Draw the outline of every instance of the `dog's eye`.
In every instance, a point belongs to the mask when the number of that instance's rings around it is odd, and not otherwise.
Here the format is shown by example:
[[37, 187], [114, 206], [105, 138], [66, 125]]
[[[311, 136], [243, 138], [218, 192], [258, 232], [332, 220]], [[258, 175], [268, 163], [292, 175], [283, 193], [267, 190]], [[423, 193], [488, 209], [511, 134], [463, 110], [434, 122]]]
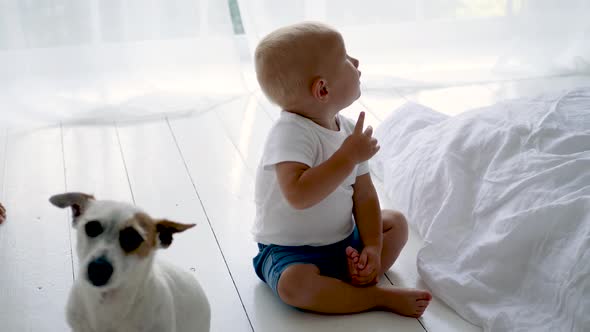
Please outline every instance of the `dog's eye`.
[[99, 221], [91, 221], [85, 224], [85, 231], [88, 236], [93, 238], [98, 236], [99, 235], [103, 232], [103, 228]]
[[119, 239], [120, 245], [123, 250], [128, 253], [138, 248], [144, 240], [140, 234], [132, 227], [128, 227], [120, 231], [119, 235]]

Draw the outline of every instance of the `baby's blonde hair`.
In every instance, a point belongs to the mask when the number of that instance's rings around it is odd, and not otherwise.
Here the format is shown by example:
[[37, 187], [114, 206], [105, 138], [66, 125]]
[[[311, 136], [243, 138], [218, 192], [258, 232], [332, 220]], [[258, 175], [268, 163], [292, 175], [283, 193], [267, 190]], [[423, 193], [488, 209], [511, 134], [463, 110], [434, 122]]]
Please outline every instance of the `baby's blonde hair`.
[[284, 27], [274, 31], [262, 39], [255, 50], [255, 66], [258, 82], [265, 95], [274, 103], [285, 109], [293, 106], [306, 92], [310, 87], [314, 76], [319, 75], [322, 62], [321, 46], [325, 47], [327, 43], [333, 43], [334, 37], [341, 38], [340, 34], [332, 28], [324, 24], [315, 22], [305, 22]]

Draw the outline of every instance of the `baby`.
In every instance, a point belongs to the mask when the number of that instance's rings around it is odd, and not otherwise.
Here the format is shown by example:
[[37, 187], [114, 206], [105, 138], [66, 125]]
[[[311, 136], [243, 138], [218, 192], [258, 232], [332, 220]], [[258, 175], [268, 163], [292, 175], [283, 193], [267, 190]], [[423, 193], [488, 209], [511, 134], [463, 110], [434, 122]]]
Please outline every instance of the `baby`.
[[407, 241], [408, 227], [404, 216], [396, 211], [380, 209], [378, 198], [369, 173], [368, 160], [377, 153], [379, 147], [370, 127], [363, 131], [364, 113], [360, 114], [356, 123], [340, 115], [340, 111], [360, 97], [360, 80], [359, 61], [347, 54], [342, 35], [324, 24], [307, 22], [278, 29], [264, 38], [256, 48], [255, 63], [258, 82], [267, 97], [282, 108], [281, 116], [269, 132], [256, 177], [256, 218], [253, 230], [254, 238], [258, 243], [259, 253], [253, 260], [255, 270], [260, 279], [267, 283], [284, 303], [301, 309], [324, 313], [354, 313], [374, 309], [388, 310], [405, 316], [420, 317], [433, 297], [428, 291], [377, 286], [378, 278], [392, 266]]

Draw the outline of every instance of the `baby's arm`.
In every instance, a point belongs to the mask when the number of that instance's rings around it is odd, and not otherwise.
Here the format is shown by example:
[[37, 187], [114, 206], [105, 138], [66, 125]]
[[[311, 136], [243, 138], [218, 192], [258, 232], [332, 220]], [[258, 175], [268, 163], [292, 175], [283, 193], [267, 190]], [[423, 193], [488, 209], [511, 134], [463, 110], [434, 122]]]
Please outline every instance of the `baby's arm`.
[[352, 172], [356, 164], [370, 159], [379, 149], [376, 139], [372, 138], [372, 128], [368, 127], [363, 133], [364, 112], [361, 112], [353, 133], [344, 141], [342, 145], [331, 157], [321, 164], [313, 167], [297, 162], [284, 162], [276, 164], [276, 174], [282, 192], [288, 202], [296, 209], [305, 209], [314, 206], [334, 191]]
[[285, 197], [292, 207], [296, 209], [306, 209], [318, 203], [335, 190], [348, 176], [354, 168], [355, 163], [339, 149], [334, 155], [323, 163], [315, 167], [310, 167], [304, 164], [296, 162], [284, 162], [276, 165], [276, 172], [279, 184]]
[[378, 248], [380, 254], [382, 247], [382, 235], [383, 229], [381, 215], [381, 210], [377, 194], [371, 179], [369, 172], [365, 174], [357, 177], [354, 185], [353, 204], [353, 214], [362, 240], [365, 247], [372, 246]]
[[352, 282], [359, 285], [363, 285], [372, 283], [378, 281], [378, 274], [381, 269], [381, 261], [383, 241], [383, 229], [381, 213], [378, 197], [369, 173], [357, 177], [354, 185], [353, 204], [353, 213], [360, 236], [364, 246], [360, 254], [357, 267], [358, 274], [352, 276]]

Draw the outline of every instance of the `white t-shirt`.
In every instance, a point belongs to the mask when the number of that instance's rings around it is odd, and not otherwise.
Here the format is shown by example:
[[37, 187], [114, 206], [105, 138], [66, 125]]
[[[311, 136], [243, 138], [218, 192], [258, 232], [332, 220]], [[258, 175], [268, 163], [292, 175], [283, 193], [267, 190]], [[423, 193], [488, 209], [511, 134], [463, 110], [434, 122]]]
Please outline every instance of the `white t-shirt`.
[[348, 237], [355, 227], [352, 214], [353, 202], [353, 186], [357, 176], [369, 173], [369, 167], [367, 162], [356, 165], [353, 171], [334, 192], [312, 207], [302, 210], [291, 207], [284, 197], [276, 176], [275, 165], [281, 162], [291, 161], [305, 164], [313, 168], [330, 158], [353, 131], [355, 125], [353, 121], [338, 114], [339, 131], [329, 130], [302, 116], [282, 110], [280, 117], [271, 129], [266, 141], [262, 157], [257, 169], [255, 190], [256, 218], [252, 231], [255, 241], [264, 244], [270, 244], [294, 246], [307, 245], [317, 246], [335, 243]]

